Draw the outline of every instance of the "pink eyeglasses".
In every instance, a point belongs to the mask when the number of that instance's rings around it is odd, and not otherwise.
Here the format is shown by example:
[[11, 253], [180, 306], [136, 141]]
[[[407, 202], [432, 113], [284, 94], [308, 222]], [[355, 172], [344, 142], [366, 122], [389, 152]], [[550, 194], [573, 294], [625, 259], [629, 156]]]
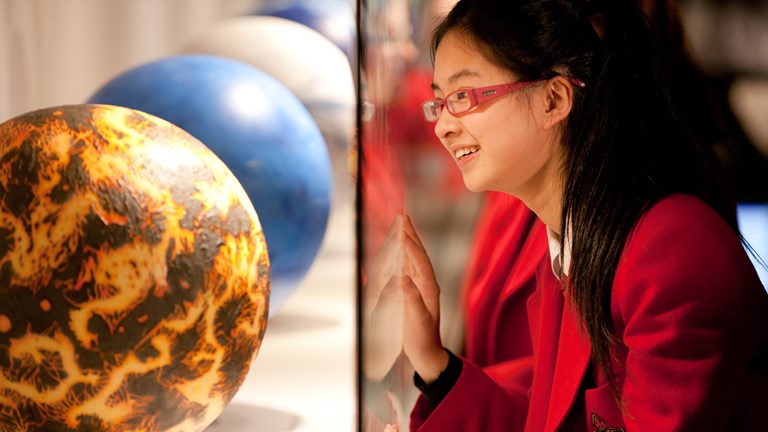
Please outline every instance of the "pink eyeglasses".
[[[438, 120], [443, 107], [447, 108], [450, 114], [454, 116], [468, 111], [482, 103], [486, 102], [495, 98], [515, 91], [545, 81], [539, 80], [537, 81], [528, 81], [496, 85], [484, 87], [468, 89], [461, 89], [450, 93], [443, 98], [437, 98], [425, 101], [422, 105], [422, 111], [426, 120], [430, 122], [435, 122]], [[568, 78], [573, 84], [583, 88], [585, 85], [582, 81], [572, 78]]]

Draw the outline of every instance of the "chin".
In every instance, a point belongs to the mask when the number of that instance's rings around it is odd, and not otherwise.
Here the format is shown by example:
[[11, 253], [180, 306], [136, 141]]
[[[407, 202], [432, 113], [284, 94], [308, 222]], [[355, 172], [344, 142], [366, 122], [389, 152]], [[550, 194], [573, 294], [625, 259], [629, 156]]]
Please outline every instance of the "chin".
[[465, 186], [469, 191], [477, 193], [482, 192], [490, 190], [481, 183], [475, 182], [474, 182], [470, 180], [465, 177], [464, 182]]

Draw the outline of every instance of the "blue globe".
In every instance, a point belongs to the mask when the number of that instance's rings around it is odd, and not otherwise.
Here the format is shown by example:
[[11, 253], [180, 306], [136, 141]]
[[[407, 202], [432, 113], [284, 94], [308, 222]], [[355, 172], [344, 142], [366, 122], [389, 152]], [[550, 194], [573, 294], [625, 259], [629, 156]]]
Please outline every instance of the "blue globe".
[[271, 266], [271, 284], [270, 315], [277, 310], [301, 282], [317, 255], [326, 231], [331, 204], [333, 184], [329, 152], [318, 127], [305, 107], [281, 82], [255, 67], [232, 59], [210, 55], [178, 55], [147, 63], [120, 74], [95, 92], [86, 103], [123, 106], [155, 115], [181, 127], [206, 145], [229, 167], [248, 194], [260, 218], [267, 245]]
[[334, 203], [348, 203], [352, 195], [349, 168], [350, 143], [355, 129], [355, 114], [356, 100], [354, 79], [348, 59], [341, 50], [323, 35], [302, 24], [287, 19], [271, 16], [249, 15], [235, 17], [217, 22], [184, 45], [178, 54], [199, 54], [220, 56], [242, 62], [257, 68], [278, 80], [304, 104], [321, 132], [330, 154], [335, 178]]

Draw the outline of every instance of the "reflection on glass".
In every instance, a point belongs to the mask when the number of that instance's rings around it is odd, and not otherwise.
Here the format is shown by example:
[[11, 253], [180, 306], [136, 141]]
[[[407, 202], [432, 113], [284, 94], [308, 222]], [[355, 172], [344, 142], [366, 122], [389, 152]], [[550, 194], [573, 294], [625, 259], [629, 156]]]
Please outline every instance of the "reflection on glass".
[[[421, 110], [421, 102], [434, 97], [431, 89], [432, 71], [425, 42], [432, 24], [454, 4], [455, 0], [365, 0], [361, 5], [362, 32], [361, 81], [361, 137], [360, 152], [361, 210], [361, 365], [361, 405], [360, 422], [363, 431], [408, 431], [408, 416], [419, 393], [413, 383], [413, 368], [402, 351], [404, 330], [399, 278], [407, 264], [397, 242], [386, 242], [387, 234], [397, 215], [408, 214], [418, 232], [439, 277], [442, 320], [440, 329], [443, 343], [449, 348], [460, 352], [462, 323], [458, 301], [469, 240], [480, 197], [467, 192], [452, 158], [434, 135], [433, 124], [425, 122]], [[383, 254], [382, 245], [393, 249]]]

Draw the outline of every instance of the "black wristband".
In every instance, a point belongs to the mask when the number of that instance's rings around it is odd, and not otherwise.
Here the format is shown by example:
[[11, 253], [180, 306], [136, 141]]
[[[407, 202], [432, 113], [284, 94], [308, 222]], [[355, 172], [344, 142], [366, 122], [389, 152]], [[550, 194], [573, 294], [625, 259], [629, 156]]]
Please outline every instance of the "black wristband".
[[449, 350], [445, 349], [449, 356], [449, 360], [447, 366], [439, 375], [436, 380], [428, 384], [425, 383], [418, 373], [414, 373], [414, 383], [424, 396], [433, 409], [444, 399], [459, 379], [463, 365], [462, 361]]

